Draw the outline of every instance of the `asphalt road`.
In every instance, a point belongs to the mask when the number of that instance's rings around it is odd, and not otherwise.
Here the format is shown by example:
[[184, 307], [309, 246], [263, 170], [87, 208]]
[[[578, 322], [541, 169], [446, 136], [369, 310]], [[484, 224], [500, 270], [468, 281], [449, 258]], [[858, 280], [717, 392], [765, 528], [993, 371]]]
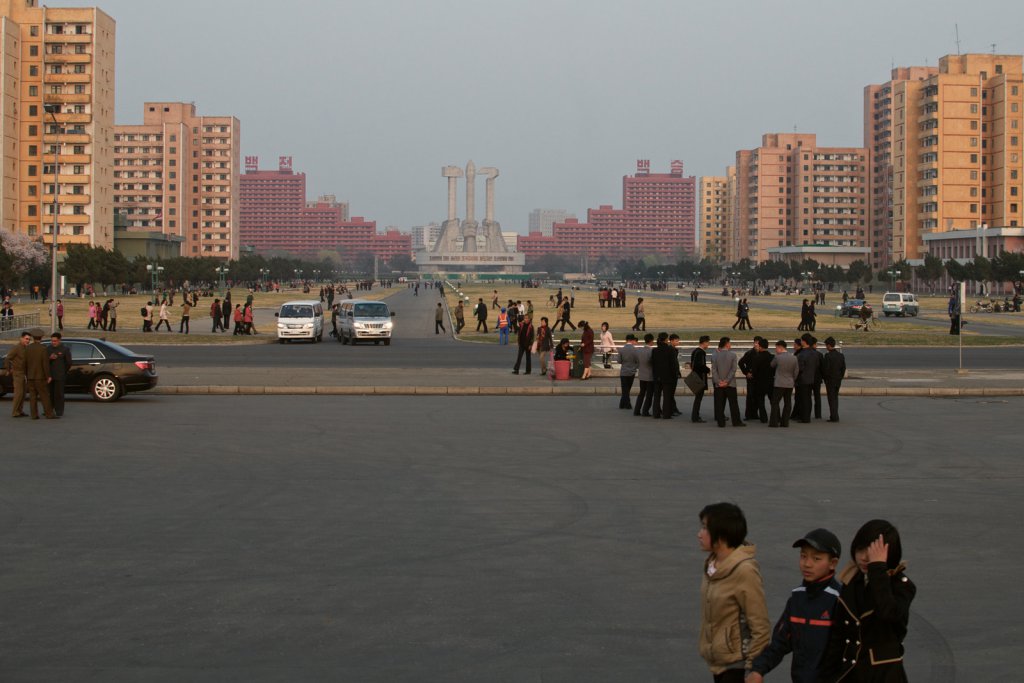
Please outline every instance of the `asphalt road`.
[[696, 651], [699, 605], [698, 512], [705, 503], [732, 499], [745, 509], [758, 550], [773, 619], [799, 578], [792, 541], [816, 525], [830, 527], [847, 543], [858, 526], [871, 517], [887, 517], [901, 528], [909, 575], [918, 585], [906, 644], [909, 679], [934, 682], [1014, 680], [1019, 674], [1018, 616], [1024, 606], [1016, 551], [1024, 542], [1019, 433], [1012, 429], [1024, 407], [1023, 400], [845, 399], [844, 422], [771, 430], [756, 424], [741, 430], [643, 419], [615, 409], [615, 398], [521, 398], [163, 397], [139, 395], [109, 406], [73, 399], [60, 422], [4, 419], [0, 482], [0, 681], [39, 681], [678, 681], [711, 680]]
[[[132, 349], [156, 356], [159, 367], [236, 367], [246, 371], [263, 367], [406, 368], [464, 368], [505, 369], [511, 366], [515, 356], [514, 346], [500, 347], [495, 344], [458, 342], [450, 336], [450, 327], [446, 321], [447, 335], [434, 335], [434, 309], [440, 297], [428, 290], [415, 297], [410, 290], [400, 290], [386, 300], [396, 313], [396, 328], [391, 346], [362, 345], [355, 347], [339, 344], [327, 336], [322, 344], [301, 343], [209, 346], [132, 345]], [[888, 348], [847, 346], [844, 350], [851, 370], [925, 370], [958, 367], [958, 353], [955, 348]], [[964, 353], [966, 366], [977, 370], [1024, 369], [1024, 357], [1017, 347], [969, 347]], [[472, 329], [476, 324], [467, 317], [467, 324]], [[490, 325], [496, 316], [491, 314]], [[264, 333], [272, 333], [268, 326]]]

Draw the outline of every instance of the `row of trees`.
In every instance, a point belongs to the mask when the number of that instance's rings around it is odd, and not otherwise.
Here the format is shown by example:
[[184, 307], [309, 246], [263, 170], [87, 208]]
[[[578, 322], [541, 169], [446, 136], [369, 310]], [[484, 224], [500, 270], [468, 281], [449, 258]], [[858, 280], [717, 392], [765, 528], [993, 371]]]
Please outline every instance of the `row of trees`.
[[[812, 259], [800, 261], [768, 261], [757, 264], [746, 258], [732, 265], [723, 265], [706, 258], [699, 261], [684, 259], [676, 263], [663, 263], [654, 258], [640, 259], [622, 259], [613, 264], [603, 257], [592, 263], [591, 268], [597, 276], [630, 280], [698, 280], [706, 282], [725, 280], [753, 281], [808, 280], [848, 284], [852, 286], [871, 283], [876, 277], [881, 281], [911, 282], [914, 278], [933, 288], [947, 273], [952, 280], [1003, 283], [1021, 281], [1024, 268], [1024, 253], [1004, 252], [995, 258], [975, 257], [973, 261], [963, 263], [953, 260], [944, 261], [927, 253], [921, 266], [911, 266], [905, 259], [876, 273], [866, 261], [856, 260], [846, 268], [822, 264]], [[576, 272], [582, 261], [555, 255], [544, 255], [527, 260], [527, 269], [555, 274]]]
[[[83, 245], [70, 245], [59, 268], [69, 284], [81, 287], [87, 283], [105, 288], [121, 284], [150, 286], [151, 277], [150, 265], [160, 267], [159, 281], [166, 286], [180, 286], [186, 282], [197, 285], [217, 283], [220, 276], [216, 269], [227, 266], [226, 281], [237, 282], [345, 279], [372, 275], [375, 264], [373, 254], [362, 254], [346, 263], [324, 254], [320, 259], [305, 259], [286, 256], [246, 255], [235, 261], [228, 262], [212, 257], [177, 257], [158, 261], [141, 257], [130, 260], [118, 251]], [[49, 254], [43, 245], [19, 234], [0, 231], [0, 284], [13, 287], [23, 284], [46, 284], [50, 279]], [[395, 269], [410, 270], [415, 266], [407, 255], [392, 258], [391, 263], [376, 263], [380, 273], [388, 275]]]

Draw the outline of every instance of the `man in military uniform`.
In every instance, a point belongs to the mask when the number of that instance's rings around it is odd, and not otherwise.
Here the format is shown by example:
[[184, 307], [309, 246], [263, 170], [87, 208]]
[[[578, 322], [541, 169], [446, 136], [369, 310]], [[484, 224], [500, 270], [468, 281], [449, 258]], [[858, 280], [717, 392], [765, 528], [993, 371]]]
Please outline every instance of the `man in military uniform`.
[[26, 384], [26, 349], [31, 342], [31, 334], [26, 330], [20, 335], [19, 343], [8, 352], [4, 365], [4, 369], [12, 374], [13, 393], [12, 402], [12, 417], [26, 417], [23, 406]]

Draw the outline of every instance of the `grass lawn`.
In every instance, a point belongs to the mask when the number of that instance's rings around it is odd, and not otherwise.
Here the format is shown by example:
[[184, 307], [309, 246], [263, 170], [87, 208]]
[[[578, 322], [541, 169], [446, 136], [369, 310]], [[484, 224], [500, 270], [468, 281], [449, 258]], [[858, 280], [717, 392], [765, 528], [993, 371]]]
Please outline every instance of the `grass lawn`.
[[[748, 339], [756, 333], [771, 339], [791, 339], [798, 335], [799, 313], [803, 296], [748, 297], [753, 332], [731, 330], [735, 318], [735, 302], [717, 292], [702, 290], [697, 303], [689, 301], [689, 291], [668, 290], [670, 296], [643, 294], [629, 289], [626, 308], [601, 308], [594, 287], [577, 292], [572, 321], [588, 320], [596, 333], [601, 322], [608, 322], [616, 340], [621, 341], [634, 324], [632, 310], [638, 296], [645, 298], [647, 331], [656, 334], [661, 331], [678, 333], [684, 340], [695, 339], [706, 333], [716, 339], [721, 336]], [[865, 332], [851, 330], [851, 319], [834, 316], [835, 306], [841, 302], [841, 295], [829, 293], [824, 307], [819, 307], [815, 336], [822, 339], [830, 335], [847, 344], [882, 346], [889, 345], [957, 346], [958, 341], [944, 330], [911, 318], [882, 317], [879, 331]], [[467, 325], [460, 337], [468, 340], [497, 342], [497, 333], [485, 335], [472, 332], [476, 324], [471, 311], [481, 296], [488, 307], [488, 325], [493, 328], [498, 311], [490, 308], [495, 287], [502, 305], [506, 305], [509, 299], [533, 302], [536, 322], [544, 315], [553, 323], [558, 314], [548, 299], [557, 292], [557, 288], [523, 288], [513, 285], [482, 283], [462, 286], [463, 296], [470, 299], [465, 303]], [[998, 321], [1017, 319], [1022, 323], [1022, 337], [984, 336], [965, 331], [964, 345], [1024, 344], [1024, 316], [999, 315]], [[945, 316], [945, 299], [922, 297], [922, 313]], [[877, 302], [876, 310], [880, 313], [881, 293], [868, 301]], [[567, 335], [578, 339], [577, 333]], [[565, 286], [562, 293], [570, 292]]]

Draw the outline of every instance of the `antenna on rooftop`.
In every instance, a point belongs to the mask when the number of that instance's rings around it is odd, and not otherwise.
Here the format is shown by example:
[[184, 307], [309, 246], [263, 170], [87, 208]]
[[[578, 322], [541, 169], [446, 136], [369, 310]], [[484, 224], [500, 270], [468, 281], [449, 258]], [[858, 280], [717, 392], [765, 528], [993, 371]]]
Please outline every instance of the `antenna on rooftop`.
[[958, 28], [958, 24], [955, 24], [955, 42], [957, 49], [957, 53], [958, 57], [961, 54], [960, 49], [960, 42]]
[[996, 54], [996, 43], [991, 43], [992, 53], [993, 55]]

